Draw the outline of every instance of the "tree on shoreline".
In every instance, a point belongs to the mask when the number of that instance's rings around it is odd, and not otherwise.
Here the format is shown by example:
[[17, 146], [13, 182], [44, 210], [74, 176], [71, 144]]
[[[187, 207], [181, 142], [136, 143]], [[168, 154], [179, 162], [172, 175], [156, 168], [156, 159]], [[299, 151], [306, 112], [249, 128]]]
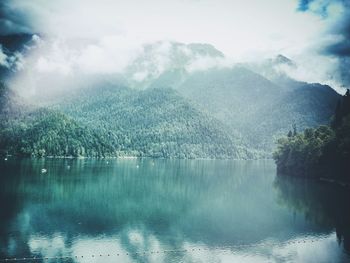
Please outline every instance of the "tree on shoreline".
[[348, 89], [336, 108], [335, 113], [330, 126], [320, 126], [316, 128], [311, 128], [305, 129], [303, 133], [298, 133], [290, 131], [287, 136], [279, 139], [277, 143], [277, 148], [273, 155], [277, 166], [278, 175], [289, 175], [303, 177], [321, 177], [328, 176], [339, 180], [350, 181], [350, 171], [349, 167], [350, 155], [350, 91]]

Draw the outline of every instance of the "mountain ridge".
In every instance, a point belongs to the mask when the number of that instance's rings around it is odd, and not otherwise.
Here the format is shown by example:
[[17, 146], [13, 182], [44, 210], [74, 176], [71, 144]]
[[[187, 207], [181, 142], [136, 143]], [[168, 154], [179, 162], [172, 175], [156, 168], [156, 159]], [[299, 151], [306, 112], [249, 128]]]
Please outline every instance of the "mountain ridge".
[[184, 99], [171, 89], [154, 89], [139, 91], [124, 87], [96, 87], [89, 90], [82, 90], [85, 96], [79, 92], [69, 100], [50, 108], [36, 108], [29, 111], [22, 110], [16, 118], [10, 116], [12, 112], [1, 111], [0, 117], [10, 120], [2, 123], [1, 131], [0, 152], [4, 154], [11, 154], [23, 156], [50, 156], [121, 157], [125, 156], [169, 158], [211, 158], [246, 159], [256, 157], [244, 145], [240, 140], [227, 133], [219, 122], [194, 108]]
[[[103, 155], [127, 155], [178, 158], [254, 158], [271, 156], [276, 140], [294, 125], [301, 129], [328, 123], [333, 114], [337, 101], [340, 97], [331, 87], [317, 83], [313, 84], [297, 81], [275, 68], [276, 64], [286, 64], [290, 66], [297, 66], [293, 61], [282, 55], [261, 64], [263, 68], [248, 64], [241, 64], [233, 66], [224, 66], [221, 62], [225, 55], [212, 46], [204, 44], [190, 44], [157, 42], [144, 47], [144, 52], [124, 74], [119, 74], [112, 79], [96, 78], [90, 76], [78, 83], [69, 83], [69, 87], [49, 99], [41, 99], [41, 106], [48, 110], [48, 114], [54, 115], [58, 122], [72, 122], [70, 127], [86, 127], [88, 137], [97, 136], [104, 146], [98, 144], [89, 147], [102, 148], [106, 146], [109, 150], [93, 150]], [[216, 62], [194, 70], [189, 70], [188, 66], [198, 58], [203, 59], [203, 55]], [[147, 72], [144, 79], [134, 80], [134, 73]]]

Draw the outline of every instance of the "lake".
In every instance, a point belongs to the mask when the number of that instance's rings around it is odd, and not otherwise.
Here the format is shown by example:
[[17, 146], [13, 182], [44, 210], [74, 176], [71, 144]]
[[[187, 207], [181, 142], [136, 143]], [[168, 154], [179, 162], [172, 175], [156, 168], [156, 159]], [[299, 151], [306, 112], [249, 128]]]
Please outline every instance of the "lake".
[[275, 164], [271, 161], [181, 160], [127, 159], [27, 159], [21, 160], [11, 158], [0, 161], [0, 259], [34, 257], [40, 258], [32, 262], [232, 262], [350, 262], [350, 227], [349, 190], [319, 182], [277, 177]]

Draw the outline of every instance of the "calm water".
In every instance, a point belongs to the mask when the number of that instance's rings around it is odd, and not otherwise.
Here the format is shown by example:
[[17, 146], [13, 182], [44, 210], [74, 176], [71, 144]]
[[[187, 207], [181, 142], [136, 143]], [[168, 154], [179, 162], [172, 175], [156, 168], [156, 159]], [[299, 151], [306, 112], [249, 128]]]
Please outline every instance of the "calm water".
[[[34, 262], [212, 262], [349, 262], [350, 241], [349, 191], [320, 183], [275, 177], [275, 164], [271, 161], [154, 160], [149, 159], [135, 160], [9, 160], [0, 162], [0, 258], [17, 257], [57, 257], [68, 256], [68, 259], [42, 259]], [[43, 167], [48, 172], [42, 173]]]

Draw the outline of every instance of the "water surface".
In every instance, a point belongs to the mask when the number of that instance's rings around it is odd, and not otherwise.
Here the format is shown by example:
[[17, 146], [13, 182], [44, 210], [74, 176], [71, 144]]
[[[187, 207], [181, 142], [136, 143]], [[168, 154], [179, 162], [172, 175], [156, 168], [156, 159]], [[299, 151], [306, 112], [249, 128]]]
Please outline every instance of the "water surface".
[[[0, 162], [0, 258], [40, 257], [39, 262], [316, 262], [349, 262], [350, 241], [349, 191], [338, 187], [315, 182], [275, 177], [276, 169], [273, 161], [236, 161], [124, 159], [97, 160], [85, 159], [78, 160], [60, 159], [22, 160], [11, 159]], [[55, 257], [69, 257], [64, 259]]]

